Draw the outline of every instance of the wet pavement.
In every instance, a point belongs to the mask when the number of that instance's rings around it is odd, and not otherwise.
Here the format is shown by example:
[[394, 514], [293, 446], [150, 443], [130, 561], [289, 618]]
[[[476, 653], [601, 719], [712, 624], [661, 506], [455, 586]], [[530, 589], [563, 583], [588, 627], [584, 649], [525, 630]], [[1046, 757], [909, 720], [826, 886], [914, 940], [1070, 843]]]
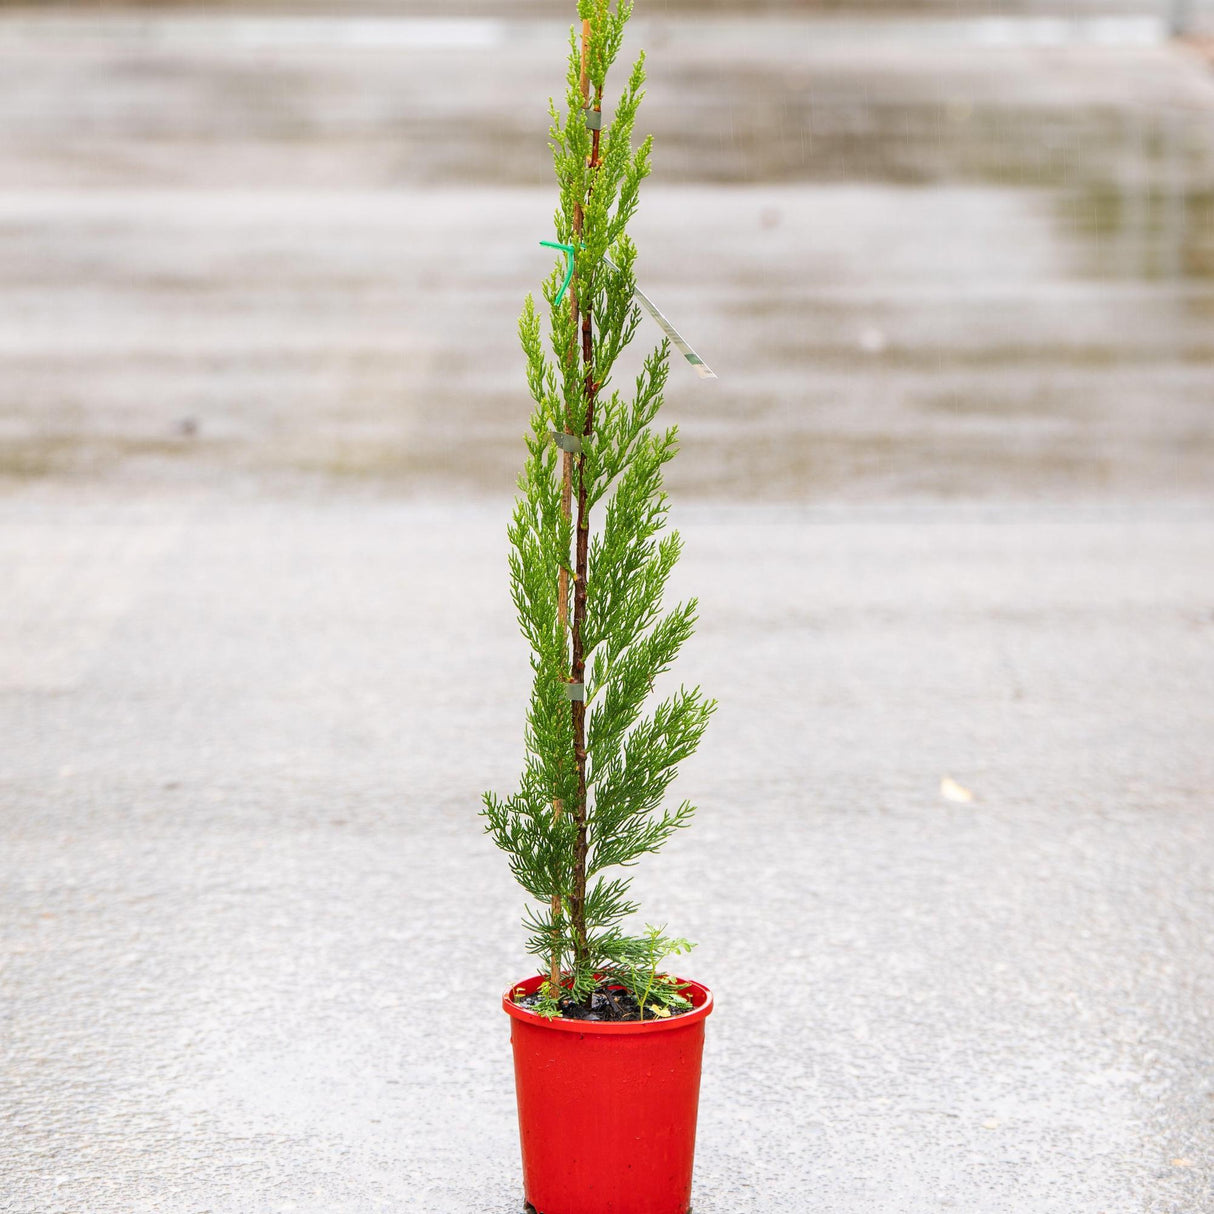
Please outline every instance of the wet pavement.
[[[636, 871], [647, 916], [700, 942], [689, 968], [712, 987], [695, 1193], [696, 1214], [1214, 1213], [1214, 957], [1214, 480], [1214, 74], [1193, 50], [1162, 43], [1159, 18], [1127, 10], [1113, 20], [665, 20], [648, 25], [657, 169], [637, 226], [643, 284], [722, 375], [711, 384], [675, 368], [668, 411], [685, 429], [671, 489], [687, 548], [675, 591], [700, 596], [702, 624], [677, 673], [721, 699], [721, 712], [679, 787], [702, 807], [697, 825]], [[519, 770], [526, 657], [504, 586], [504, 528], [526, 412], [513, 331], [521, 297], [546, 270], [551, 201], [537, 138], [563, 35], [553, 22], [21, 14], [0, 26], [0, 984], [0, 1210], [5, 1214], [500, 1213], [522, 1206], [507, 1033], [497, 994], [526, 971], [519, 894], [475, 819], [481, 789], [508, 790]]]
[[[949, 496], [1067, 500], [1207, 497], [1214, 446], [1214, 73], [1196, 52], [1163, 43], [1159, 20], [1130, 16], [1101, 24], [1052, 20], [651, 22], [637, 27], [653, 68], [645, 122], [656, 133], [655, 174], [636, 225], [640, 282], [722, 375], [715, 385], [675, 375], [669, 405], [697, 456], [675, 474], [676, 489], [730, 499], [862, 500]], [[0, 168], [1, 475], [18, 482], [54, 477], [180, 483], [241, 477], [256, 485], [372, 484], [392, 493], [510, 492], [521, 424], [515, 326], [521, 299], [551, 267], [545, 99], [560, 83], [563, 27], [553, 22], [178, 18], [0, 22]]]

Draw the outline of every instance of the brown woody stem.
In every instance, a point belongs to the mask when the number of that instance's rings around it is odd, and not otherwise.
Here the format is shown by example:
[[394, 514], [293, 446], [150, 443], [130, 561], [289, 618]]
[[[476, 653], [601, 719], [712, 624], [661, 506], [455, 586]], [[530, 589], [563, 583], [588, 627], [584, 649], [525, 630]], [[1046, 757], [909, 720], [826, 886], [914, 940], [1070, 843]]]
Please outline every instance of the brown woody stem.
[[[586, 962], [588, 956], [585, 912], [588, 842], [586, 720], [585, 700], [570, 702], [578, 783], [575, 809], [576, 834], [572, 896], [570, 908], [574, 939], [575, 965]], [[572, 634], [572, 682], [585, 684], [585, 656], [582, 633], [586, 615], [589, 535], [589, 513], [588, 490], [584, 474], [584, 454], [577, 455], [577, 523], [575, 535], [575, 577]], [[593, 327], [589, 309], [584, 305], [581, 310], [582, 350], [585, 411], [582, 435], [587, 438], [593, 433], [595, 401], [599, 386], [593, 378]], [[600, 130], [592, 133], [592, 151], [589, 166], [592, 177], [599, 164]], [[601, 108], [601, 89], [596, 89], [596, 109]]]
[[[582, 807], [579, 828], [580, 863], [575, 863], [575, 872], [581, 872], [580, 886], [575, 877], [574, 904], [579, 914], [584, 902], [585, 880], [585, 790], [583, 761], [579, 767], [579, 803]], [[560, 960], [559, 954], [561, 899], [559, 892], [554, 892], [551, 901], [553, 920], [553, 950], [550, 958], [549, 975], [550, 989], [554, 995], [561, 985]], [[567, 450], [562, 452], [561, 513], [565, 519], [571, 518], [573, 454]], [[590, 20], [585, 18], [582, 23], [580, 88], [584, 103], [590, 98], [587, 66]], [[563, 565], [558, 574], [558, 618], [561, 626], [568, 627], [569, 569]], [[570, 303], [574, 334], [580, 321], [576, 273], [570, 285]], [[584, 224], [583, 204], [577, 202], [574, 213], [574, 247], [579, 246]], [[582, 913], [579, 933], [575, 917], [575, 934], [581, 945], [585, 943], [584, 913]], [[553, 801], [554, 822], [559, 820], [563, 812], [563, 802], [558, 798]], [[570, 362], [577, 357], [576, 340], [567, 353]], [[597, 160], [598, 136], [596, 131], [594, 138], [594, 153], [592, 163]], [[572, 433], [567, 417], [564, 428], [566, 433]], [[583, 744], [576, 744], [579, 749], [585, 749]]]

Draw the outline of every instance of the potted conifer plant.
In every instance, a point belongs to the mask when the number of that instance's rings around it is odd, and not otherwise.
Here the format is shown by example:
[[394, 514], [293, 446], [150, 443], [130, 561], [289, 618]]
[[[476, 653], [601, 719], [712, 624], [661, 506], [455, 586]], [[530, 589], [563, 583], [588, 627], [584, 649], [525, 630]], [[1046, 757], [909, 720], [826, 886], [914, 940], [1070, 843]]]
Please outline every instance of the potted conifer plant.
[[655, 701], [654, 688], [694, 629], [695, 599], [662, 611], [662, 596], [682, 543], [667, 527], [662, 467], [676, 454], [676, 430], [655, 428], [668, 373], [669, 342], [649, 353], [631, 394], [609, 389], [613, 366], [641, 321], [633, 272], [636, 250], [626, 231], [649, 167], [651, 139], [634, 148], [631, 140], [644, 80], [644, 56], [636, 63], [606, 127], [602, 94], [633, 6], [626, 0], [580, 0], [581, 38], [572, 30], [566, 106], [551, 105], [550, 135], [560, 196], [555, 245], [568, 255], [544, 284], [550, 353], [545, 350], [540, 313], [529, 295], [519, 326], [534, 409], [509, 537], [512, 592], [534, 671], [521, 788], [509, 798], [484, 795], [485, 825], [533, 902], [524, 920], [541, 972], [509, 987], [502, 1002], [511, 1019], [527, 1208], [539, 1214], [688, 1214], [704, 1025], [713, 1000], [705, 986], [668, 974], [664, 962], [691, 946], [655, 927], [630, 935], [624, 923], [638, 911], [621, 870], [660, 846], [694, 814], [691, 804], [662, 805], [679, 763], [696, 749], [715, 705], [695, 687]]

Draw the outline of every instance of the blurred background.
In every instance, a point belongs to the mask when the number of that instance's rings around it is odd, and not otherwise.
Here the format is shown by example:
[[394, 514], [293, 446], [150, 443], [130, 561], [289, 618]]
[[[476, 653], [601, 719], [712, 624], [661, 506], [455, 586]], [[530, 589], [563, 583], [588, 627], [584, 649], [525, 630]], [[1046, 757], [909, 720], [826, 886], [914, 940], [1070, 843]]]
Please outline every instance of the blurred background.
[[[670, 679], [702, 684], [722, 707], [676, 790], [702, 807], [694, 827], [636, 872], [645, 918], [701, 943], [687, 964], [716, 991], [701, 1104], [696, 1214], [1099, 1214], [1214, 1214], [1209, 1061], [1214, 1019], [1214, 19], [1213, 0], [931, 0], [919, 3], [639, 0], [624, 54], [648, 51], [653, 167], [634, 226], [640, 283], [720, 376], [711, 382], [673, 366], [666, 409], [683, 437], [668, 483], [686, 548], [672, 590], [700, 596], [701, 625]], [[246, 4], [0, 5], [0, 1210], [5, 1214], [498, 1214], [521, 1206], [507, 1032], [497, 994], [526, 973], [521, 895], [476, 820], [481, 790], [516, 788], [529, 675], [507, 588], [505, 527], [530, 408], [515, 330], [523, 299], [554, 267], [547, 97], [562, 90], [572, 0]]]
[[[649, 50], [651, 79], [640, 128], [655, 134], [654, 170], [636, 228], [641, 283], [721, 375], [716, 385], [675, 374], [669, 400], [694, 454], [673, 471], [679, 491], [736, 499], [1204, 497], [1209, 492], [1214, 375], [1214, 78], [1202, 30], [1214, 28], [1206, 0], [928, 3], [905, 6], [650, 2], [639, 6], [626, 53]], [[538, 241], [552, 236], [545, 98], [563, 89], [564, 6], [556, 2], [406, 3], [6, 8], [0, 21], [0, 327], [4, 361], [0, 473], [11, 488], [44, 482], [213, 486], [476, 496], [511, 491], [527, 409], [513, 330], [521, 299], [551, 267]]]

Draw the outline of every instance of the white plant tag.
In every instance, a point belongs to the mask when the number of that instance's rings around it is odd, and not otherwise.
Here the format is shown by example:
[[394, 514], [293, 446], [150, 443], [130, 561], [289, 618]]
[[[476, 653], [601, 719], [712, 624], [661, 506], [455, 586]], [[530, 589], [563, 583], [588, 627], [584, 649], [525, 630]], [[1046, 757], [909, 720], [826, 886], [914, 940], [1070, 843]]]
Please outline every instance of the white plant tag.
[[[635, 296], [656, 322], [667, 337], [701, 379], [717, 379], [716, 375], [682, 336], [668, 319], [642, 291], [639, 287], [634, 287]], [[603, 261], [618, 273], [618, 268], [605, 256]]]

